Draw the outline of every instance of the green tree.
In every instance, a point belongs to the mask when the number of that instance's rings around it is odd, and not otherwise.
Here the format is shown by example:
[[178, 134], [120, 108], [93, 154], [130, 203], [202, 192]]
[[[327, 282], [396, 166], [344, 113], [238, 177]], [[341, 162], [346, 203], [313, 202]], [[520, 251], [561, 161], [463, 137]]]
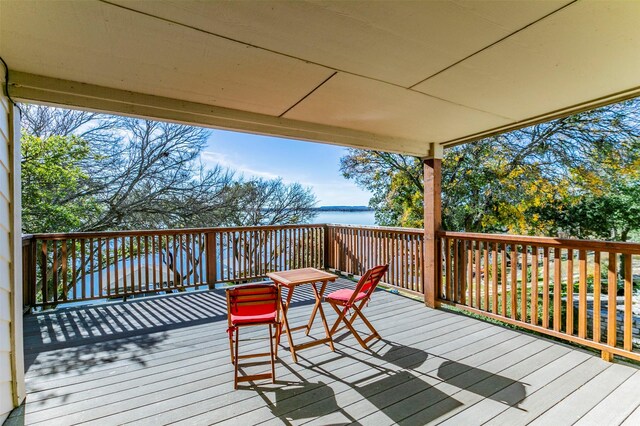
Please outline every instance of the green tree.
[[88, 176], [80, 164], [89, 158], [90, 150], [87, 141], [75, 136], [49, 136], [44, 139], [33, 135], [23, 134], [21, 139], [22, 195], [22, 204], [23, 232], [63, 232], [76, 229], [91, 216], [99, 214], [100, 208], [91, 196], [76, 196], [85, 190]]
[[226, 221], [229, 226], [252, 226], [271, 225], [287, 223], [303, 223], [308, 222], [318, 213], [312, 209], [316, 203], [315, 196], [310, 188], [306, 188], [298, 183], [286, 184], [280, 179], [253, 179], [248, 181], [238, 182], [236, 188], [239, 207], [230, 211]]
[[222, 167], [205, 168], [199, 159], [210, 133], [207, 129], [190, 126], [32, 105], [23, 105], [23, 185], [24, 233], [74, 231], [88, 231], [265, 224], [296, 223], [307, 221], [315, 214], [309, 209], [315, 204], [315, 198], [309, 189], [296, 184], [285, 184], [278, 180], [245, 179]]
[[[478, 232], [508, 232], [544, 235], [561, 234], [575, 236], [578, 224], [582, 230], [579, 235], [602, 236], [586, 228], [590, 220], [591, 228], [604, 226], [609, 237], [622, 238], [637, 226], [629, 213], [633, 195], [621, 198], [625, 192], [632, 193], [637, 187], [638, 177], [633, 175], [640, 167], [638, 148], [640, 137], [640, 100], [635, 99], [463, 145], [445, 149], [442, 171], [442, 199], [443, 225], [447, 230]], [[353, 149], [340, 161], [343, 175], [374, 193], [370, 205], [375, 211], [378, 224], [396, 226], [422, 226], [423, 173], [421, 161], [417, 158], [395, 154]], [[580, 216], [575, 212], [598, 207], [604, 217], [613, 205], [626, 205], [626, 213], [618, 215], [618, 222], [595, 222], [587, 215]], [[603, 198], [607, 193], [619, 195], [617, 200]], [[577, 215], [567, 220], [570, 210]], [[628, 226], [620, 224], [620, 220], [627, 221]], [[575, 217], [585, 217], [581, 223]]]

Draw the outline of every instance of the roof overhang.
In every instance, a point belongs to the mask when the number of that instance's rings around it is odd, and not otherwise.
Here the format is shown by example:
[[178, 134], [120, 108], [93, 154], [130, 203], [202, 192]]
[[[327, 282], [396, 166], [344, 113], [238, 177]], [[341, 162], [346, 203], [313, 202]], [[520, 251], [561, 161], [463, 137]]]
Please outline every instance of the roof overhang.
[[426, 156], [432, 143], [449, 146], [640, 95], [640, 1], [522, 1], [464, 0], [408, 2], [222, 1], [210, 2], [173, 0], [153, 1], [25, 1], [3, 0], [0, 4], [0, 54], [11, 67], [9, 94], [18, 99], [271, 135]]

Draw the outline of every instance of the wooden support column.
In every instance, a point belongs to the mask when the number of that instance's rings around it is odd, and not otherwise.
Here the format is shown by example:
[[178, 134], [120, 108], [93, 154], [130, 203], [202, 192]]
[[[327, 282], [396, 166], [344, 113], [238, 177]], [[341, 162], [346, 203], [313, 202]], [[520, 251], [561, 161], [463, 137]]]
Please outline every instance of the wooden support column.
[[424, 265], [423, 284], [425, 305], [429, 307], [434, 308], [438, 306], [441, 263], [439, 241], [436, 233], [441, 230], [441, 171], [442, 147], [437, 144], [431, 144], [431, 149], [430, 156], [423, 159], [424, 171]]
[[[206, 279], [209, 289], [213, 290], [217, 281], [217, 259], [218, 255], [217, 252], [216, 231], [205, 233], [205, 247], [206, 275]], [[222, 239], [222, 233], [221, 236]]]
[[333, 267], [330, 261], [330, 253], [329, 248], [330, 244], [330, 240], [329, 236], [330, 232], [329, 228], [326, 223], [323, 227], [323, 269], [329, 269]]

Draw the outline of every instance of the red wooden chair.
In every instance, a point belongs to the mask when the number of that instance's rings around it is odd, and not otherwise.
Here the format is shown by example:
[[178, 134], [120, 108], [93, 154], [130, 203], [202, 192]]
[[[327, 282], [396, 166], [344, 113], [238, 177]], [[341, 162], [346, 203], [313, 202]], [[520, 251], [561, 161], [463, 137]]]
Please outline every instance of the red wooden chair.
[[[388, 269], [388, 265], [380, 265], [371, 269], [364, 274], [359, 281], [354, 290], [350, 289], [341, 289], [333, 292], [324, 298], [331, 305], [338, 314], [338, 318], [330, 331], [330, 335], [334, 335], [342, 321], [364, 349], [367, 349], [367, 343], [375, 338], [380, 338], [379, 334], [363, 314], [362, 309], [368, 302], [377, 285]], [[371, 332], [371, 335], [363, 339], [358, 333], [353, 326], [354, 321], [359, 316]], [[351, 308], [354, 312], [347, 318]]]
[[[279, 342], [280, 328], [280, 307], [281, 301], [279, 288], [273, 284], [252, 284], [232, 288], [227, 290], [228, 331], [231, 356], [231, 360], [234, 365], [234, 389], [237, 389], [238, 382], [269, 379], [275, 384], [275, 360], [277, 356], [277, 347]], [[268, 324], [270, 349], [268, 353], [257, 353], [242, 355], [238, 355], [239, 343], [239, 329], [248, 326], [260, 326]], [[271, 372], [262, 374], [248, 375], [238, 378], [239, 360], [249, 358], [263, 357], [270, 356]], [[273, 329], [275, 326], [275, 335]], [[274, 337], [276, 341], [274, 346]]]

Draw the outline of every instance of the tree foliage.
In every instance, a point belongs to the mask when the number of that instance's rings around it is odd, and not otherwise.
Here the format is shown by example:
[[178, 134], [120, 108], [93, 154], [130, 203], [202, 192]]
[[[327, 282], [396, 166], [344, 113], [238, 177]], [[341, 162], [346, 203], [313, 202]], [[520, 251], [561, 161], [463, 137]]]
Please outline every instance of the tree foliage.
[[235, 226], [248, 226], [271, 225], [286, 223], [304, 223], [310, 221], [317, 213], [309, 208], [315, 205], [316, 201], [312, 191], [297, 183], [287, 185], [280, 179], [256, 179], [237, 183], [236, 189], [239, 197], [238, 204], [243, 207], [229, 212], [228, 224]]
[[88, 145], [84, 140], [74, 136], [49, 136], [44, 139], [33, 135], [23, 134], [21, 143], [23, 192], [22, 197], [22, 211], [23, 225], [25, 229], [35, 230], [56, 228], [60, 233], [77, 228], [90, 217], [99, 213], [99, 207], [91, 197], [77, 195], [86, 190], [85, 186], [88, 176], [79, 164], [91, 154]]
[[104, 230], [293, 223], [309, 220], [315, 214], [309, 209], [315, 205], [315, 198], [310, 189], [295, 184], [287, 185], [279, 180], [248, 180], [223, 167], [205, 168], [199, 159], [210, 133], [206, 129], [176, 124], [30, 105], [24, 105], [22, 146], [24, 232], [95, 231]]
[[[443, 225], [445, 229], [475, 232], [508, 232], [532, 234], [627, 239], [630, 231], [640, 227], [637, 217], [640, 201], [638, 194], [638, 171], [640, 167], [640, 100], [631, 100], [448, 149], [445, 153], [442, 169], [442, 199]], [[353, 149], [340, 161], [343, 174], [374, 194], [370, 204], [376, 211], [376, 221], [382, 225], [402, 226], [422, 226], [423, 173], [422, 162], [416, 158], [402, 155]]]

